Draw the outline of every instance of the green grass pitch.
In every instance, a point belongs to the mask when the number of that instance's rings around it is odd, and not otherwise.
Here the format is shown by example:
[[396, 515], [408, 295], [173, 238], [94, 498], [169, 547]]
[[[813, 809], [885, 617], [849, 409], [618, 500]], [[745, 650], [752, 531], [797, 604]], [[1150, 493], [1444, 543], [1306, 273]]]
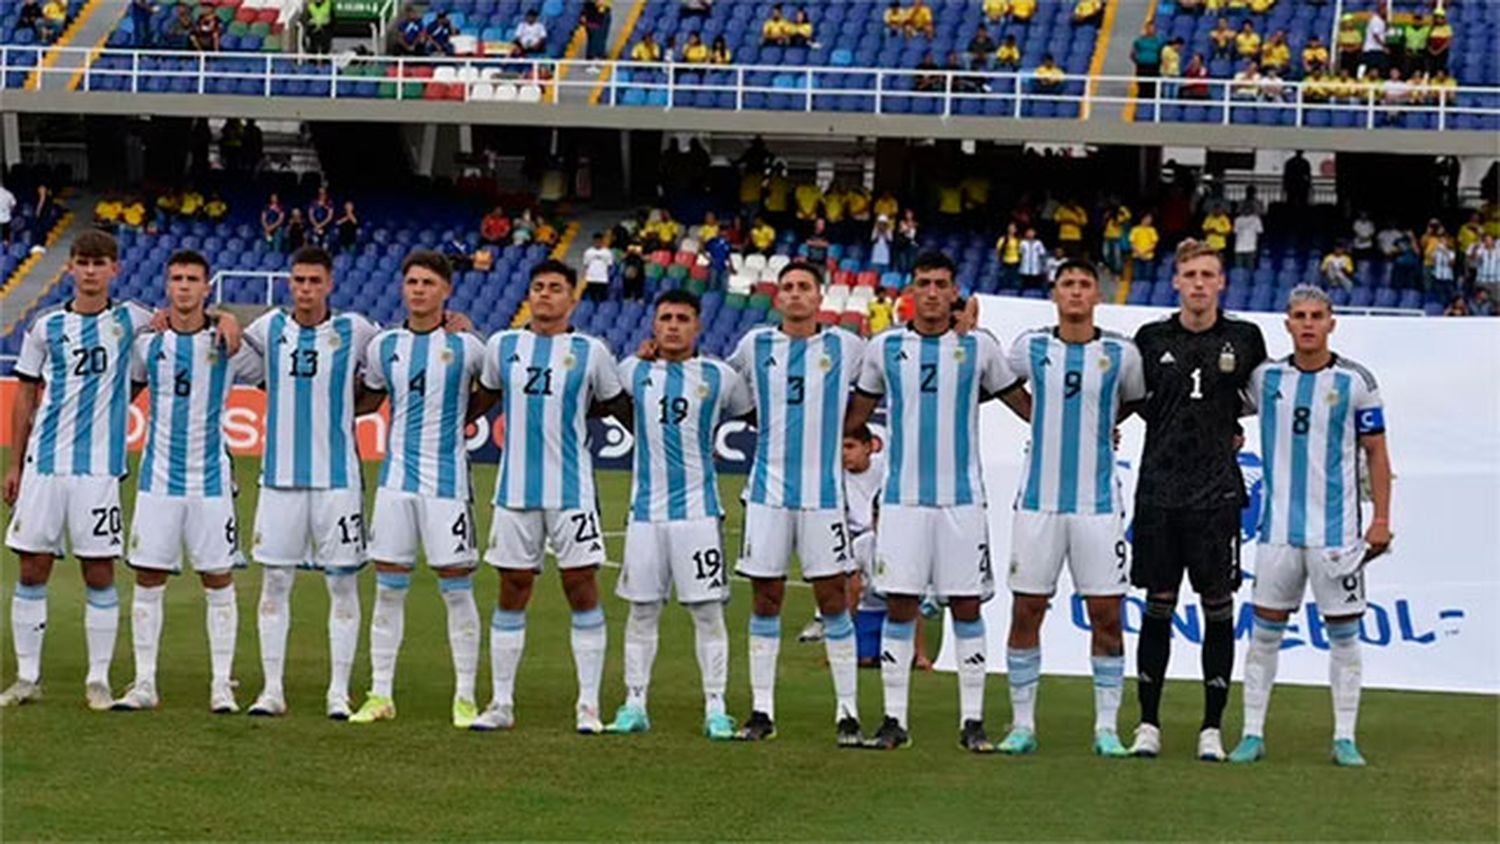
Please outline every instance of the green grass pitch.
[[[1088, 755], [1093, 701], [1087, 679], [1047, 678], [1040, 696], [1041, 753], [1025, 759], [970, 756], [955, 748], [957, 696], [952, 674], [918, 675], [912, 689], [913, 749], [888, 754], [834, 749], [830, 686], [820, 646], [797, 645], [793, 637], [812, 609], [808, 589], [789, 589], [778, 697], [779, 739], [762, 745], [711, 744], [700, 736], [701, 701], [688, 617], [675, 608], [666, 613], [652, 692], [653, 733], [636, 737], [582, 737], [572, 733], [574, 685], [566, 608], [552, 570], [539, 582], [517, 694], [519, 729], [507, 734], [468, 734], [447, 724], [452, 680], [442, 607], [430, 572], [418, 574], [408, 605], [406, 635], [397, 675], [398, 720], [360, 728], [324, 720], [326, 593], [317, 575], [298, 576], [287, 675], [290, 716], [274, 721], [207, 712], [208, 664], [200, 588], [195, 578], [176, 578], [169, 586], [160, 673], [161, 710], [153, 713], [90, 713], [83, 705], [82, 589], [75, 565], [66, 562], [53, 575], [44, 666], [48, 698], [0, 718], [0, 838], [11, 839], [413, 839], [487, 838], [976, 839], [1013, 838], [1497, 839], [1497, 697], [1367, 691], [1361, 719], [1361, 746], [1372, 763], [1366, 770], [1337, 770], [1326, 759], [1332, 720], [1326, 688], [1278, 688], [1269, 725], [1270, 759], [1248, 770], [1193, 761], [1200, 693], [1195, 683], [1176, 683], [1165, 697], [1166, 755], [1159, 760], [1100, 760]], [[241, 625], [236, 667], [241, 706], [251, 703], [261, 684], [254, 621], [260, 574], [253, 568], [237, 575]], [[731, 606], [731, 714], [748, 715], [745, 644], [749, 586], [737, 581]], [[606, 718], [623, 698], [620, 663], [625, 608], [612, 594], [614, 569], [602, 574], [611, 637], [603, 699]], [[601, 474], [606, 526], [622, 525], [629, 480], [624, 473]], [[987, 722], [996, 738], [1009, 718], [1004, 679], [990, 680]], [[112, 677], [118, 694], [132, 673], [128, 611], [122, 622]], [[879, 674], [862, 671], [861, 705], [867, 730], [879, 722]], [[238, 461], [243, 535], [252, 523], [256, 465]], [[497, 591], [497, 576], [484, 567], [475, 579], [485, 619]], [[357, 704], [369, 679], [364, 633], [354, 677]], [[8, 624], [1, 624], [4, 681], [15, 677]], [[7, 551], [2, 575], [7, 612], [17, 568]], [[481, 501], [493, 490], [494, 467], [474, 471]], [[1239, 691], [1232, 696], [1226, 740], [1238, 738]], [[488, 699], [488, 655], [480, 660], [480, 706]], [[1120, 723], [1127, 734], [1137, 710], [1128, 692]], [[726, 478], [724, 499], [734, 506], [739, 478]], [[374, 579], [363, 575], [365, 625]], [[487, 535], [488, 509], [479, 507], [480, 537]]]

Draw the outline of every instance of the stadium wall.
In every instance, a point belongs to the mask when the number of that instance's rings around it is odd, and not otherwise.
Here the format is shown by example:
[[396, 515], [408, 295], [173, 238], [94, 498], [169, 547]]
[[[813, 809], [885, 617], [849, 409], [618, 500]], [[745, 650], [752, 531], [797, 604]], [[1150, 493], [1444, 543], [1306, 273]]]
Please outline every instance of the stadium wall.
[[[1366, 582], [1370, 609], [1363, 622], [1365, 684], [1370, 687], [1496, 693], [1500, 687], [1500, 505], [1500, 357], [1500, 322], [1341, 315], [1331, 341], [1335, 350], [1368, 367], [1376, 376], [1385, 406], [1394, 475], [1392, 552], [1371, 563]], [[984, 607], [991, 655], [1004, 654], [1010, 602], [1003, 579], [1010, 557], [1011, 501], [1020, 481], [1027, 430], [1008, 410], [992, 404], [982, 414], [986, 487], [990, 496], [990, 537], [996, 565], [998, 597]], [[1089, 675], [1089, 638], [1085, 609], [1065, 579], [1042, 636], [1046, 672]], [[1281, 653], [1279, 682], [1326, 684], [1328, 640], [1309, 603], [1294, 619]], [[1248, 641], [1255, 552], [1252, 526], [1259, 507], [1260, 452], [1257, 426], [1248, 418], [1241, 463], [1250, 493], [1241, 559], [1247, 578], [1238, 595], [1237, 642]], [[985, 296], [980, 322], [1006, 342], [1028, 328], [1056, 323], [1051, 303]], [[1198, 679], [1202, 613], [1186, 587], [1176, 617], [1170, 676]], [[1144, 429], [1135, 418], [1123, 424], [1119, 463], [1129, 509]], [[1102, 327], [1128, 334], [1168, 311], [1141, 307], [1101, 306], [1097, 319]], [[1280, 315], [1252, 312], [1242, 316], [1260, 325], [1272, 357], [1287, 355], [1292, 348]], [[1128, 671], [1134, 673], [1134, 639], [1145, 605], [1132, 593], [1125, 609]], [[938, 667], [954, 670], [951, 637], [945, 637]], [[1003, 667], [1004, 659], [991, 658], [991, 667]]]

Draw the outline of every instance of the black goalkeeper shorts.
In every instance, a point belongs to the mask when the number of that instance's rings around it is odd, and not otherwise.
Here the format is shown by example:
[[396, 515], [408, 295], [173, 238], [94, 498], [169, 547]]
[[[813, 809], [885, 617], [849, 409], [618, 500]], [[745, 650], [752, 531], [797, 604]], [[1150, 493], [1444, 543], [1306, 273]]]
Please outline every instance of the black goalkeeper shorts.
[[1241, 509], [1237, 504], [1206, 509], [1164, 508], [1147, 506], [1138, 507], [1134, 515], [1131, 580], [1134, 585], [1151, 593], [1164, 592], [1176, 593], [1180, 589], [1183, 572], [1187, 572], [1193, 589], [1200, 595], [1232, 595], [1241, 584], [1240, 549]]

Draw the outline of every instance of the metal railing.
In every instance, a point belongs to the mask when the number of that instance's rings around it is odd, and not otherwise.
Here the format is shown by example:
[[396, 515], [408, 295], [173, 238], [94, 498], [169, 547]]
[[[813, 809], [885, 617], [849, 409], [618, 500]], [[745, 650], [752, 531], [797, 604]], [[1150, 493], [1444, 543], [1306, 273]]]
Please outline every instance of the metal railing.
[[273, 306], [276, 281], [289, 278], [290, 273], [282, 271], [218, 270], [211, 278], [210, 282], [214, 292], [214, 300], [216, 304], [224, 304], [226, 282], [231, 279], [263, 279], [264, 287], [263, 304], [268, 307]]
[[[188, 52], [156, 50], [93, 50], [66, 47], [55, 50], [81, 54], [81, 90], [117, 90], [134, 94], [183, 93], [334, 99], [442, 100], [503, 105], [514, 102], [556, 104], [565, 98], [552, 95], [567, 88], [591, 91], [602, 86], [601, 107], [704, 108], [697, 94], [714, 94], [713, 107], [720, 109], [837, 112], [892, 115], [1078, 118], [1096, 105], [1135, 103], [1153, 106], [1149, 122], [1162, 122], [1165, 105], [1221, 107], [1216, 123], [1243, 123], [1236, 116], [1273, 108], [1290, 114], [1290, 126], [1320, 128], [1308, 115], [1353, 112], [1364, 129], [1399, 124], [1412, 113], [1434, 117], [1434, 130], [1454, 129], [1456, 116], [1500, 116], [1500, 87], [1435, 88], [1434, 103], [1388, 102], [1372, 87], [1356, 101], [1321, 102], [1307, 98], [1308, 84], [1300, 81], [1244, 82], [1222, 79], [1154, 79], [1152, 95], [1134, 98], [1128, 93], [1136, 77], [1060, 74], [1045, 80], [1033, 70], [1013, 71], [762, 65], [723, 65], [487, 57], [468, 58]], [[38, 48], [0, 46], [0, 79], [9, 89], [40, 87], [48, 73], [78, 74], [80, 66], [40, 67]], [[605, 67], [613, 69], [604, 83], [583, 73], [560, 73], [565, 68]], [[1471, 95], [1484, 95], [1492, 105], [1459, 104]], [[1183, 98], [1180, 92], [1202, 88], [1206, 98]], [[1167, 96], [1167, 86], [1174, 86], [1179, 96]]]

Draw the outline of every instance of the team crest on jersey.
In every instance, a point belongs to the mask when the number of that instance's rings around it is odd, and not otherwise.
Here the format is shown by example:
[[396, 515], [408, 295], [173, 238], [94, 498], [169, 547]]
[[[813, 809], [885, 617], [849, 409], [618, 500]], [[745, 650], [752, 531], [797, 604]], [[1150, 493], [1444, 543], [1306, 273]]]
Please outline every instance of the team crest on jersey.
[[822, 371], [827, 372], [831, 370], [832, 366], [832, 361], [830, 357], [824, 354], [819, 361], [819, 366]]
[[329, 346], [333, 348], [338, 348], [341, 344], [341, 339], [337, 334], [333, 334], [328, 337]]
[[1097, 365], [1100, 370], [1108, 370], [1112, 364], [1108, 357], [1099, 357]]
[[570, 353], [563, 358], [562, 364], [565, 369], [572, 369], [576, 364], [576, 357]]
[[700, 384], [697, 389], [697, 393], [700, 399], [705, 399], [708, 397], [710, 390], [706, 384]]
[[966, 353], [965, 348], [959, 347], [954, 350], [954, 361], [961, 363], [966, 359]]
[[449, 349], [445, 348], [440, 351], [439, 357], [441, 362], [446, 365], [452, 362], [453, 358], [453, 352]]
[[1326, 403], [1330, 405], [1330, 406], [1335, 405], [1340, 401], [1340, 397], [1337, 391], [1331, 391], [1326, 394]]
[[206, 353], [206, 362], [211, 365], [218, 363], [219, 357], [217, 347], [213, 346], [210, 346]]
[[118, 339], [123, 337], [125, 333], [124, 327], [117, 323], [111, 327], [112, 334]]

